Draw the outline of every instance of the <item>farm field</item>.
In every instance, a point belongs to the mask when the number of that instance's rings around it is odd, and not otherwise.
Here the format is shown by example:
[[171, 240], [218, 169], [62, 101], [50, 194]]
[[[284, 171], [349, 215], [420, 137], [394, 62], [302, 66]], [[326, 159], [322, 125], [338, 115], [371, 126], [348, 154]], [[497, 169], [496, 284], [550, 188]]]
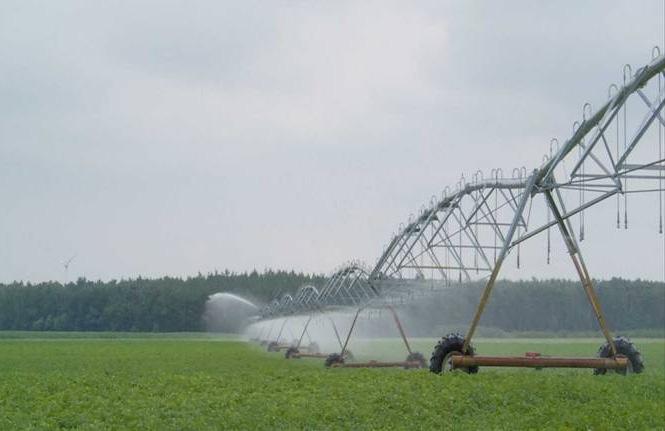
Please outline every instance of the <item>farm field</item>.
[[[284, 360], [283, 353], [267, 353], [257, 346], [227, 337], [197, 336], [162, 337], [133, 335], [129, 338], [58, 338], [51, 334], [31, 334], [28, 339], [17, 333], [0, 339], [0, 429], [152, 429], [157, 430], [248, 429], [665, 429], [665, 339], [635, 339], [647, 366], [645, 373], [625, 377], [617, 375], [593, 376], [590, 370], [563, 370], [481, 369], [477, 376], [458, 373], [436, 376], [425, 370], [375, 369], [324, 369], [319, 359]], [[576, 356], [592, 356], [602, 341], [598, 339], [478, 340], [475, 344], [479, 354], [521, 354], [526, 351]], [[404, 359], [399, 339], [380, 339], [351, 345], [358, 358], [380, 357]], [[414, 339], [413, 347], [429, 356], [436, 339]]]

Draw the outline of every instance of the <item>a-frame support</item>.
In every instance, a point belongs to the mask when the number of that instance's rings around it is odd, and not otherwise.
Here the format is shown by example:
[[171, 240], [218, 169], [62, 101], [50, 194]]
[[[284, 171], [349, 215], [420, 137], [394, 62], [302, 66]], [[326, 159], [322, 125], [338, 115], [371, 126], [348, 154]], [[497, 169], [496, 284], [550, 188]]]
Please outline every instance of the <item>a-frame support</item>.
[[[577, 243], [571, 234], [572, 230], [569, 219], [564, 219], [561, 212], [566, 212], [559, 190], [556, 189], [557, 196], [561, 209], [557, 205], [550, 189], [542, 191], [553, 214], [579, 277], [583, 288], [591, 305], [602, 332], [612, 350], [612, 355], [616, 357], [616, 347], [608, 327], [599, 301], [593, 286], [593, 283]], [[529, 198], [532, 196], [536, 186], [535, 181], [538, 176], [534, 170], [525, 187], [508, 232], [504, 240], [504, 244], [484, 290], [469, 329], [466, 335], [462, 352], [466, 353], [468, 348], [490, 296], [503, 263], [511, 248], [512, 240]]]

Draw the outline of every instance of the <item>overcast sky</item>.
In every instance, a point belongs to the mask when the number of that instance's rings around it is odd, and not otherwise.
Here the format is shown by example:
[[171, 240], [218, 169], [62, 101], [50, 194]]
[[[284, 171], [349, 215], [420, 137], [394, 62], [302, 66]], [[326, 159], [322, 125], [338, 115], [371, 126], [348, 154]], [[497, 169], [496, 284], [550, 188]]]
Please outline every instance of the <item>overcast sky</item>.
[[[646, 65], [653, 46], [663, 41], [663, 4], [661, 0], [539, 2], [529, 1], [335, 2], [273, 1], [4, 1], [0, 8], [0, 281], [64, 279], [62, 262], [76, 253], [69, 276], [107, 279], [135, 276], [187, 275], [229, 268], [237, 271], [270, 268], [326, 273], [345, 260], [357, 257], [372, 265], [398, 224], [464, 172], [539, 165], [551, 137], [566, 138], [585, 101], [604, 101], [609, 83], [620, 81], [622, 64]], [[589, 266], [596, 277], [624, 276], [663, 279], [663, 241], [655, 229], [656, 210], [633, 215], [634, 231], [617, 233], [610, 222], [592, 228], [585, 245]], [[504, 274], [510, 277], [573, 275], [557, 265], [545, 268], [541, 240], [532, 268]], [[555, 250], [566, 263], [562, 246]]]

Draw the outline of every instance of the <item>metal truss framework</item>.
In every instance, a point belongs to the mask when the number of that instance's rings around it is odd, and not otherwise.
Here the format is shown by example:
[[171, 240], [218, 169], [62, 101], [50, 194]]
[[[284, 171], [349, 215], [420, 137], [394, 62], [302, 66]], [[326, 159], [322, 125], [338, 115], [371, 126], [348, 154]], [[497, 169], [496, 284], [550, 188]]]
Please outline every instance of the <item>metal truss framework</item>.
[[[503, 263], [510, 252], [516, 251], [518, 268], [520, 264], [520, 244], [542, 233], [547, 236], [547, 260], [549, 264], [551, 245], [551, 228], [558, 227], [604, 335], [613, 345], [578, 244], [585, 239], [585, 210], [611, 198], [616, 198], [617, 228], [628, 228], [628, 212], [629, 196], [639, 193], [658, 192], [660, 204], [659, 232], [663, 232], [663, 198], [665, 123], [662, 112], [665, 101], [665, 58], [657, 47], [653, 50], [651, 63], [635, 71], [627, 64], [623, 69], [623, 84], [609, 86], [607, 102], [594, 112], [589, 102], [582, 108], [582, 121], [574, 123], [572, 136], [561, 145], [554, 138], [540, 166], [531, 170], [516, 168], [508, 178], [501, 169], [492, 170], [486, 177], [480, 170], [469, 179], [462, 177], [454, 188], [446, 187], [440, 197], [433, 196], [428, 206], [398, 229], [370, 272], [356, 262], [344, 265], [332, 274], [320, 292], [312, 286], [303, 286], [293, 299], [287, 295], [270, 307], [264, 315], [281, 314], [334, 306], [361, 305], [390, 295], [396, 286], [428, 280], [444, 285], [485, 279], [486, 287], [466, 338], [467, 344], [472, 337]], [[577, 239], [573, 220], [579, 225]]]
[[341, 266], [328, 278], [324, 286], [320, 290], [311, 285], [301, 286], [293, 297], [287, 294], [283, 296], [278, 300], [274, 300], [261, 312], [265, 316], [289, 314], [300, 312], [317, 310], [331, 306], [356, 306], [366, 304], [381, 297], [378, 291], [369, 281], [369, 272], [360, 262], [352, 261]]

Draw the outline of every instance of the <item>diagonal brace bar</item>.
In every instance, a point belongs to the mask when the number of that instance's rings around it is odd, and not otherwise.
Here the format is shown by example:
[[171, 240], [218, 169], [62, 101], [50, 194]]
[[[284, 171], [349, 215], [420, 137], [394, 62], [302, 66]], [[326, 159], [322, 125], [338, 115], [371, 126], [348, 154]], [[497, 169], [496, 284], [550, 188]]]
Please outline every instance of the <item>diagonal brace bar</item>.
[[556, 220], [572, 260], [588, 299], [592, 307], [600, 327], [611, 349], [613, 357], [617, 354], [616, 347], [606, 323], [598, 298], [594, 289], [593, 284], [583, 260], [579, 249], [566, 224], [552, 196], [551, 191], [547, 190], [544, 193], [548, 204]]
[[501, 268], [503, 262], [507, 256], [511, 246], [511, 242], [521, 218], [527, 203], [530, 198], [535, 185], [535, 181], [538, 173], [536, 169], [528, 179], [520, 200], [516, 208], [512, 223], [505, 237], [503, 247], [497, 259], [489, 279], [486, 285], [472, 321], [465, 338], [462, 353], [466, 353], [468, 348], [489, 298]]

